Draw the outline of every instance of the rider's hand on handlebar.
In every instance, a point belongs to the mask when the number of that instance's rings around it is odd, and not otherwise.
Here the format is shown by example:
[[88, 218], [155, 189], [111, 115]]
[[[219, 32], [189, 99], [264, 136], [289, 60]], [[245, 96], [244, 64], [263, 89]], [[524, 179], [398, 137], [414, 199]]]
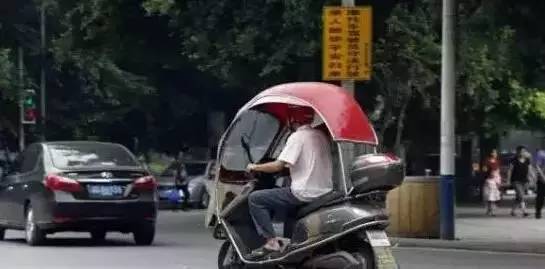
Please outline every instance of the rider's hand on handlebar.
[[248, 164], [246, 168], [247, 172], [251, 172], [254, 171], [257, 165], [252, 163]]

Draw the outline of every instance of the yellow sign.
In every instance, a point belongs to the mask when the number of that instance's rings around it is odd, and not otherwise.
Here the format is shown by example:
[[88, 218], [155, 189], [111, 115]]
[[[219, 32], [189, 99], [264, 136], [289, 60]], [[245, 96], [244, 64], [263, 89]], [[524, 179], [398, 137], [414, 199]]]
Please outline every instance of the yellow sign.
[[371, 76], [371, 67], [372, 63], [371, 58], [372, 14], [371, 7], [324, 7], [323, 16], [323, 80], [370, 80]]

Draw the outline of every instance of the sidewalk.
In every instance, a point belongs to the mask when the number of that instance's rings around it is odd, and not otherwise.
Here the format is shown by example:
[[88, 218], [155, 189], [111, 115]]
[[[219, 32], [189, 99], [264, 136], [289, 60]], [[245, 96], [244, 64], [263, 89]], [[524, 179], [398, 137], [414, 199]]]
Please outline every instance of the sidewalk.
[[456, 240], [448, 241], [444, 240], [430, 239], [392, 238], [392, 244], [401, 247], [415, 247], [457, 249], [505, 252], [516, 252], [545, 254], [545, 219], [535, 220], [533, 206], [527, 211], [531, 214], [528, 218], [516, 217], [511, 217], [509, 207], [503, 207], [499, 209], [495, 217], [489, 217], [484, 214], [484, 207], [457, 207], [456, 232]]

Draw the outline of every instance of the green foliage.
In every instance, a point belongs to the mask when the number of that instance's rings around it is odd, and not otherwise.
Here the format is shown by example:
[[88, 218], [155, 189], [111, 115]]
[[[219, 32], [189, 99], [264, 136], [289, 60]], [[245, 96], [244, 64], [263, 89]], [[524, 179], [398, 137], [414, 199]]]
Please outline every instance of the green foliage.
[[501, 23], [502, 18], [500, 14], [503, 5], [484, 2], [470, 13], [462, 13], [459, 20], [460, 28], [458, 63], [458, 86], [457, 91], [459, 100], [462, 104], [459, 115], [464, 115], [466, 121], [462, 122], [463, 131], [472, 131], [479, 130], [488, 134], [498, 133], [504, 129], [514, 126], [527, 127], [532, 124], [545, 120], [544, 114], [540, 113], [536, 106], [542, 91], [538, 88], [532, 87], [526, 77], [525, 64], [522, 57], [523, 52], [517, 48], [520, 37], [517, 33], [517, 29], [511, 25]]
[[14, 65], [10, 57], [10, 49], [0, 49], [0, 96], [4, 95], [8, 98], [13, 99], [15, 96], [15, 82], [14, 78], [15, 70]]
[[395, 148], [400, 146], [407, 109], [412, 100], [418, 95], [424, 100], [425, 109], [432, 109], [432, 101], [437, 95], [431, 87], [437, 85], [440, 60], [440, 47], [437, 35], [433, 28], [433, 22], [430, 18], [432, 10], [420, 1], [413, 6], [406, 4], [398, 4], [393, 10], [390, 16], [386, 21], [386, 34], [376, 42], [374, 54], [375, 64], [374, 63], [375, 78], [379, 86], [378, 99], [382, 104], [374, 114], [372, 118], [378, 126], [381, 141], [389, 144], [384, 138], [385, 133], [391, 125], [397, 122], [396, 131]]
[[[203, 137], [204, 127], [196, 127], [211, 106], [231, 110], [250, 95], [266, 86], [288, 81], [320, 80], [322, 6], [337, 5], [340, 1], [284, 0], [227, 1], [223, 0], [92, 0], [84, 1], [62, 0], [47, 0], [47, 50], [46, 61], [50, 137], [63, 139], [95, 137], [102, 139], [121, 140], [129, 146], [135, 136], [148, 147], [159, 147], [164, 150], [193, 136], [196, 142]], [[457, 38], [457, 89], [458, 133], [478, 132], [493, 134], [511, 126], [537, 128], [545, 127], [545, 30], [540, 12], [545, 6], [543, 1], [530, 2], [463, 0], [459, 3]], [[392, 141], [399, 144], [405, 126], [418, 126], [418, 113], [426, 113], [438, 121], [439, 100], [441, 5], [439, 0], [426, 0], [394, 2], [368, 1], [374, 8], [374, 81], [364, 85], [366, 93], [375, 91], [377, 103], [372, 118], [384, 136], [388, 129], [396, 136]], [[15, 116], [14, 49], [21, 44], [25, 52], [26, 85], [39, 86], [40, 61], [39, 12], [40, 0], [5, 0], [0, 5], [0, 87], [3, 96], [0, 107], [13, 107], [9, 112]], [[183, 125], [186, 121], [199, 122], [188, 128]]]
[[[171, 23], [181, 40], [181, 53], [201, 70], [212, 74], [221, 80], [228, 86], [251, 88], [297, 78], [297, 70], [301, 62], [312, 60], [319, 55], [320, 43], [321, 12], [323, 1], [302, 0], [274, 1], [228, 1], [206, 0], [180, 1], [175, 4], [171, 1], [147, 0], [143, 5], [149, 14], [165, 15], [171, 19]], [[306, 74], [307, 77], [316, 77], [316, 74]]]
[[77, 68], [88, 84], [85, 86], [93, 88], [95, 92], [103, 97], [106, 102], [116, 105], [136, 103], [139, 96], [152, 94], [157, 90], [149, 84], [145, 76], [135, 74], [122, 67], [119, 63], [126, 55], [120, 33], [124, 18], [122, 1], [91, 0], [93, 1], [82, 1], [75, 3], [71, 1], [60, 1], [58, 13], [65, 14], [60, 21], [64, 27], [59, 37], [53, 40], [52, 49], [53, 54], [60, 69], [65, 63]]

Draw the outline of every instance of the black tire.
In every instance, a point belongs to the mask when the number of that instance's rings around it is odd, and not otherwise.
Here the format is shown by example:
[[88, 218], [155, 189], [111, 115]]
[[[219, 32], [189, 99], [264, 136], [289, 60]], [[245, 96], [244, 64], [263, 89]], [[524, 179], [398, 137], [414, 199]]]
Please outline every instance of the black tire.
[[199, 201], [199, 208], [204, 209], [208, 208], [209, 203], [210, 201], [210, 197], [207, 191], [205, 190], [204, 190]]
[[[240, 261], [236, 252], [232, 247], [232, 246], [229, 240], [224, 241], [224, 242], [220, 248], [218, 255], [218, 269], [242, 269], [246, 268]], [[230, 259], [230, 264], [226, 265], [226, 259]]]
[[152, 244], [154, 240], [155, 234], [155, 225], [151, 223], [146, 223], [138, 226], [133, 232], [133, 234], [134, 240], [137, 245], [144, 246], [148, 246]]
[[44, 232], [36, 225], [34, 216], [34, 212], [33, 208], [29, 205], [26, 211], [25, 235], [25, 239], [28, 245], [32, 246], [36, 246], [41, 245], [45, 242], [46, 236]]
[[101, 242], [105, 241], [106, 237], [106, 231], [102, 230], [95, 230], [90, 232], [92, 240], [96, 242]]
[[0, 228], [0, 241], [3, 241], [5, 239], [5, 235], [6, 229], [4, 228]]
[[374, 256], [372, 252], [371, 251], [362, 249], [360, 252], [356, 253], [353, 254], [354, 258], [360, 262], [362, 266], [361, 268], [364, 269], [371, 269], [375, 268], [374, 265]]

